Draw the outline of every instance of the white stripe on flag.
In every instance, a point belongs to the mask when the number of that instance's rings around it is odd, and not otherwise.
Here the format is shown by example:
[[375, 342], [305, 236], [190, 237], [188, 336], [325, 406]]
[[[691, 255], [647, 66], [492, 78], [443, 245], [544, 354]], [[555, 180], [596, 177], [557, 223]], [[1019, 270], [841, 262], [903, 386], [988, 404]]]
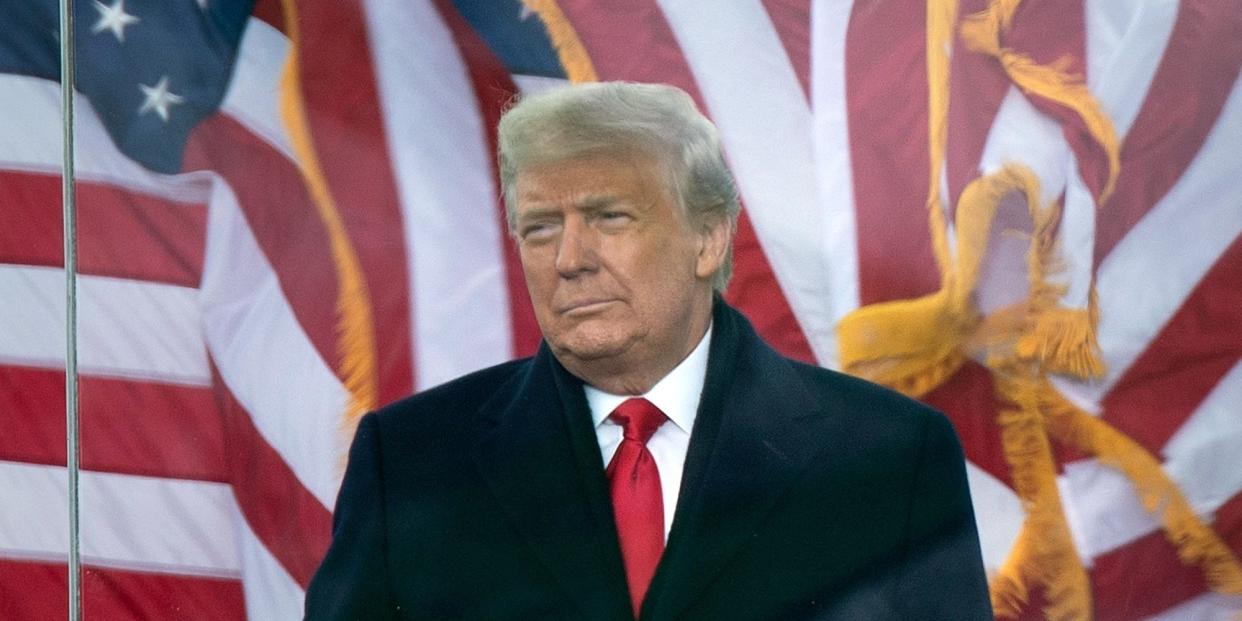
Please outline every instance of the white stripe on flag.
[[[229, 485], [220, 483], [81, 471], [81, 546], [83, 561], [95, 565], [141, 571], [228, 578], [240, 577], [239, 559], [235, 548], [221, 543], [234, 539], [232, 515], [239, 514]], [[5, 501], [0, 504], [0, 556], [17, 559], [62, 562], [67, 558], [68, 536], [67, 471], [64, 467], [0, 461], [0, 488], [5, 489]]]
[[250, 19], [240, 42], [234, 71], [220, 109], [291, 160], [295, 160], [285, 126], [279, 112], [279, 87], [289, 48], [288, 39], [272, 26], [258, 19]]
[[[833, 327], [847, 314], [859, 306], [859, 275], [856, 221], [845, 78], [845, 57], [846, 37], [854, 0], [816, 0], [812, 6], [811, 83], [814, 132], [814, 164], [817, 175], [817, 205], [823, 219], [823, 252], [826, 258], [825, 278], [832, 293], [826, 300], [830, 313], [829, 320]], [[840, 366], [834, 330], [830, 330], [831, 339], [824, 345], [820, 364], [834, 368]]]
[[1066, 182], [1066, 163], [1070, 156], [1069, 147], [1065, 141], [1059, 122], [1036, 109], [1017, 87], [1011, 86], [1003, 99], [992, 124], [981, 157], [980, 168], [984, 174], [991, 174], [1007, 164], [1020, 164], [1031, 169], [1040, 180], [1042, 200], [1045, 204], [1057, 198]]
[[1024, 519], [1021, 501], [1011, 488], [987, 472], [968, 461], [966, 465], [967, 478], [975, 513], [985, 568], [990, 572], [996, 572], [1007, 558], [1017, 538]]
[[1194, 504], [1198, 510], [1214, 510], [1237, 494], [1242, 487], [1242, 461], [1237, 457], [1242, 443], [1242, 361], [1239, 361], [1216, 385], [1186, 422], [1176, 431], [1163, 448], [1163, 453], [1167, 461], [1166, 469], [1175, 480], [1191, 482], [1194, 488]]
[[496, 210], [497, 201], [486, 129], [461, 55], [433, 3], [398, 3], [370, 0], [365, 5], [391, 159], [400, 196], [409, 262], [413, 342], [418, 389], [425, 388], [512, 357], [512, 341], [502, 238], [507, 232]]
[[229, 186], [220, 180], [210, 204], [207, 241], [201, 290], [202, 317], [207, 346], [227, 387], [250, 415], [261, 436], [276, 450], [306, 488], [326, 507], [331, 507], [340, 481], [339, 458], [348, 447], [340, 430], [348, 398], [347, 391], [313, 346], [285, 298], [276, 275], [252, 234]]
[[1092, 458], [1066, 464], [1058, 481], [1067, 520], [1080, 554], [1087, 563], [1093, 558], [1123, 545], [1158, 529], [1159, 525], [1143, 508], [1134, 491], [1132, 482], [1121, 473]]
[[[182, 286], [91, 275], [78, 275], [78, 334], [79, 370], [84, 375], [131, 378], [201, 386], [209, 385], [211, 377], [201, 334], [196, 290]], [[65, 362], [65, 277], [62, 268], [0, 264], [0, 299], [20, 302], [0, 305], [0, 363], [63, 369]]]
[[[0, 154], [0, 168], [59, 175], [61, 171], [62, 154], [61, 147], [60, 88], [58, 83], [38, 78], [8, 74], [0, 74], [0, 133], [0, 143], [6, 146]], [[99, 182], [183, 203], [205, 203], [211, 177], [201, 173], [167, 175], [151, 172], [121, 154], [104, 129], [88, 100], [78, 94], [75, 98], [76, 113], [75, 134], [75, 178], [80, 181]]]
[[[833, 294], [823, 236], [828, 226], [817, 203], [812, 116], [805, 96], [768, 14], [759, 0], [732, 2], [727, 11], [711, 1], [661, 0], [660, 5], [696, 79], [710, 115], [719, 128], [721, 139], [752, 222], [771, 267], [818, 361], [835, 359], [834, 318], [829, 302]], [[721, 53], [744, 48], [744, 53]]]
[[[241, 573], [247, 618], [254, 621], [272, 619], [298, 619], [303, 617], [303, 601], [306, 595], [303, 590], [252, 531], [235, 504], [232, 518], [237, 525], [232, 542], [241, 562]], [[221, 544], [230, 542], [224, 538], [217, 537], [216, 541]]]
[[1207, 593], [1185, 601], [1154, 616], [1148, 617], [1146, 621], [1237, 621], [1239, 617], [1239, 612], [1242, 608], [1242, 597], [1235, 595], [1231, 596], [1212, 593]]
[[1110, 0], [1085, 0], [1087, 85], [1112, 119], [1119, 139], [1127, 135], [1141, 108], [1160, 62], [1177, 18], [1179, 2], [1169, 0], [1148, 0], [1125, 2]]

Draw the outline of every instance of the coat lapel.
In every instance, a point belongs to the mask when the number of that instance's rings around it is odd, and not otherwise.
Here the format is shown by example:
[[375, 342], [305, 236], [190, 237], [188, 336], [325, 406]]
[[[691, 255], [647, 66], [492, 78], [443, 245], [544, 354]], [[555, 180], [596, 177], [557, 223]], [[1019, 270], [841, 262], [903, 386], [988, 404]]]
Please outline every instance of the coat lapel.
[[739, 313], [717, 302], [707, 378], [686, 461], [682, 487], [669, 542], [643, 608], [643, 619], [674, 619], [710, 586], [720, 569], [750, 540], [789, 482], [807, 466], [821, 447], [810, 440], [822, 436], [814, 427], [830, 419], [819, 414], [820, 408], [797, 380], [790, 362], [780, 357], [757, 337], [748, 323]]
[[479, 444], [475, 454], [476, 465], [523, 541], [514, 543], [523, 546], [549, 570], [569, 598], [576, 602], [584, 619], [625, 619], [630, 615], [626, 584], [613, 524], [600, 453], [585, 400], [577, 380], [560, 368], [544, 345], [534, 360], [527, 375], [512, 400], [489, 403], [484, 409], [494, 426]]

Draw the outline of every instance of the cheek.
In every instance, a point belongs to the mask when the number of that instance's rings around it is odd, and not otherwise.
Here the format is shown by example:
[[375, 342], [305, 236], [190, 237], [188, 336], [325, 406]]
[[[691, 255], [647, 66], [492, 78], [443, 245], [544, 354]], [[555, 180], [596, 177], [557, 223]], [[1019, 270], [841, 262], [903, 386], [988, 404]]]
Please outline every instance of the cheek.
[[550, 314], [551, 301], [556, 285], [556, 276], [553, 270], [549, 276], [549, 270], [540, 268], [538, 263], [532, 263], [524, 254], [521, 259], [523, 275], [525, 280], [526, 288], [530, 298], [530, 303], [538, 317]]

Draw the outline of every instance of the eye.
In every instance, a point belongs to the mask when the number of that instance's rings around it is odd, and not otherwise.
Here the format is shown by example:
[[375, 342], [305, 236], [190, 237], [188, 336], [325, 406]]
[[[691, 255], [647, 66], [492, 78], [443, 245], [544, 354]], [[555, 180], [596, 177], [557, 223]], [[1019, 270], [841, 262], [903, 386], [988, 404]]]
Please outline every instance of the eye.
[[623, 226], [631, 221], [632, 217], [628, 212], [612, 210], [600, 212], [596, 217], [600, 225], [604, 227], [616, 227]]
[[550, 239], [555, 233], [555, 226], [549, 222], [531, 222], [519, 226], [518, 232], [518, 236], [521, 241], [530, 241], [535, 242]]

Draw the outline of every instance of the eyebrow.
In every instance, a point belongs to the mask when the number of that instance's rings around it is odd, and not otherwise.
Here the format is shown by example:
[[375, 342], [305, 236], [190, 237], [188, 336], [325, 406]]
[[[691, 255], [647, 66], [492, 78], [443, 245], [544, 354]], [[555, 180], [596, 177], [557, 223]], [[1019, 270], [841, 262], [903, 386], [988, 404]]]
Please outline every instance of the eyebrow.
[[[620, 197], [610, 194], [588, 195], [581, 200], [574, 203], [573, 209], [591, 214], [604, 210], [622, 201]], [[516, 220], [519, 222], [542, 218], [559, 214], [562, 210], [552, 207], [541, 207], [537, 206], [525, 210], [517, 214]]]
[[622, 199], [613, 195], [598, 195], [594, 196], [589, 196], [575, 206], [577, 210], [590, 214], [593, 214], [606, 209], [622, 201]]

